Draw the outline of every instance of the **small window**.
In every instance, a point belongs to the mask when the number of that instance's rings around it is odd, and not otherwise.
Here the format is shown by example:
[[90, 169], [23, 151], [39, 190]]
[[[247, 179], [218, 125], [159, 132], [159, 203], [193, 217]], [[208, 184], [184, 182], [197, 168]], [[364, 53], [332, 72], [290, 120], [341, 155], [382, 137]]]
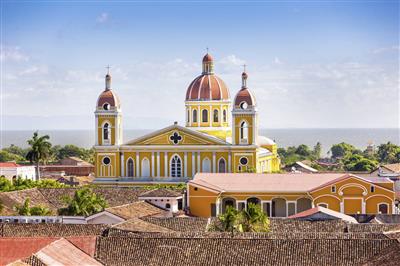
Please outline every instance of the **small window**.
[[331, 192], [334, 193], [336, 193], [336, 186], [332, 186], [331, 188]]
[[227, 113], [225, 109], [223, 111], [223, 122], [227, 122]]
[[373, 193], [375, 192], [375, 186], [371, 186], [370, 190], [372, 194]]
[[197, 122], [197, 110], [195, 109], [194, 108], [192, 118], [192, 122], [195, 123]]
[[202, 109], [202, 122], [208, 122], [208, 110], [204, 109], [203, 111]]
[[247, 102], [244, 101], [240, 103], [240, 108], [244, 110], [246, 110], [248, 106]]
[[187, 123], [191, 122], [190, 121], [190, 113], [188, 109], [187, 114]]
[[111, 161], [109, 157], [104, 157], [102, 161], [104, 165], [109, 165]]
[[240, 164], [245, 165], [247, 165], [248, 161], [249, 160], [245, 157], [241, 157], [240, 160]]
[[193, 189], [196, 191], [198, 191], [198, 188], [196, 187]]
[[171, 206], [168, 202], [165, 206], [166, 209], [170, 209], [171, 207]]
[[215, 109], [213, 112], [213, 122], [218, 123], [219, 121], [219, 116], [218, 118], [219, 115], [218, 110]]
[[238, 171], [241, 172], [242, 170], [242, 166], [239, 165], [238, 167]]
[[110, 104], [106, 103], [103, 105], [103, 109], [106, 110], [110, 110]]

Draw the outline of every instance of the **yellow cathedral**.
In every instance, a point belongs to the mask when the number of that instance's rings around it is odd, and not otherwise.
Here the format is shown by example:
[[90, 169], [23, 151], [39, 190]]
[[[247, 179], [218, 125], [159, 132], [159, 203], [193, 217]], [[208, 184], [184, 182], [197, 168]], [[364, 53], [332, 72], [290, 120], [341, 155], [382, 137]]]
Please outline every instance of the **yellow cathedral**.
[[276, 143], [270, 139], [258, 134], [258, 115], [256, 99], [246, 84], [248, 76], [246, 72], [242, 72], [242, 85], [232, 103], [229, 90], [223, 80], [214, 74], [214, 62], [212, 56], [207, 53], [202, 59], [202, 73], [191, 82], [186, 91], [185, 108], [186, 125], [182, 126], [177, 123], [129, 141], [123, 142], [121, 102], [111, 85], [111, 76], [108, 72], [105, 78], [105, 88], [98, 98], [95, 113], [95, 184], [123, 186], [144, 183], [185, 182], [193, 178], [196, 173], [238, 173], [245, 172], [268, 173], [279, 171], [280, 165]]

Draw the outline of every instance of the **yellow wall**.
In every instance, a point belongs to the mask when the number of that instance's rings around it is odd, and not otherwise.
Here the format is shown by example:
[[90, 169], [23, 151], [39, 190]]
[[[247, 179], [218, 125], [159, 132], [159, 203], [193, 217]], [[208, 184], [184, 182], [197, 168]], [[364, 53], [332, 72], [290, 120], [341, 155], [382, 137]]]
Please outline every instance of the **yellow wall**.
[[252, 143], [254, 131], [253, 122], [253, 115], [248, 114], [244, 114], [240, 115], [236, 114], [234, 120], [235, 126], [234, 131], [235, 129], [235, 142], [233, 143], [240, 144], [240, 126], [243, 121], [246, 121], [248, 128], [248, 144], [250, 145], [254, 143]]
[[[301, 198], [310, 198], [313, 202], [313, 207], [323, 203], [328, 205], [328, 208], [341, 213], [341, 202], [343, 207], [342, 211], [347, 214], [365, 213], [372, 214], [378, 213], [378, 204], [384, 203], [388, 204], [388, 213], [391, 214], [394, 201], [394, 188], [391, 182], [392, 188], [389, 190], [354, 177], [349, 177], [345, 179], [328, 186], [309, 193], [286, 193], [272, 192], [264, 193], [232, 192], [212, 193], [192, 183], [188, 183], [190, 211], [193, 215], [204, 217], [209, 217], [211, 214], [211, 203], [216, 203], [218, 198], [222, 201], [223, 198], [233, 198], [236, 200], [246, 200], [251, 197], [256, 197], [263, 201], [270, 201], [274, 198], [283, 198], [289, 201], [296, 201]], [[336, 186], [336, 192], [331, 192], [331, 186]], [[371, 186], [375, 186], [375, 191], [371, 193]], [[363, 211], [362, 202], [365, 202], [365, 211]], [[194, 187], [198, 187], [197, 191], [194, 190]]]
[[102, 127], [104, 122], [108, 121], [111, 127], [111, 145], [114, 145], [115, 143], [115, 131], [117, 130], [115, 126], [115, 117], [104, 117], [100, 116], [99, 118], [98, 116], [98, 141], [99, 145], [103, 145], [102, 141], [103, 139], [103, 131]]

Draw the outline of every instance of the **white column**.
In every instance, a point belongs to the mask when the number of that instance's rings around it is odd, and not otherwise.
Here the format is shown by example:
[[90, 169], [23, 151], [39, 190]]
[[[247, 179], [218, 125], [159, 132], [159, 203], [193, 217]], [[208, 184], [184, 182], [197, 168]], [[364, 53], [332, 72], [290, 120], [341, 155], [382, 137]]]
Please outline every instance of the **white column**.
[[233, 115], [231, 115], [232, 119], [232, 126], [231, 124], [232, 130], [232, 144], [236, 145], [237, 144], [236, 141], [235, 133], [236, 131], [236, 127], [234, 119], [236, 117]]
[[155, 157], [154, 159], [154, 152], [152, 152], [151, 157], [151, 177], [155, 177], [155, 174], [154, 169], [155, 171], [154, 163], [155, 159], [154, 161]]
[[98, 121], [98, 117], [96, 114], [95, 121], [95, 145], [99, 145], [98, 136], [98, 128], [99, 130]]
[[184, 152], [184, 177], [187, 177], [187, 152]]
[[220, 208], [221, 210], [220, 206], [220, 202], [221, 203], [219, 198], [217, 198], [216, 203], [216, 215], [217, 217], [220, 213]]
[[200, 110], [200, 106], [198, 106], [198, 110], [197, 119], [198, 117], [197, 122], [197, 126], [200, 126], [201, 115]]
[[139, 156], [139, 152], [136, 152], [136, 177], [140, 177], [140, 170], [139, 165], [140, 167]]
[[157, 177], [160, 177], [160, 152], [157, 152]]
[[192, 152], [192, 176], [193, 178], [196, 172], [195, 169], [196, 167], [195, 158], [195, 154], [196, 153]]
[[231, 173], [232, 172], [231, 163], [231, 153], [229, 150], [228, 157], [228, 171], [226, 172]]
[[213, 152], [212, 155], [212, 162], [213, 166], [212, 164], [213, 173], [214, 173], [218, 172], [216, 170], [216, 152]]
[[340, 203], [340, 212], [343, 213], [344, 213], [344, 204], [342, 200]]
[[210, 105], [209, 120], [209, 126], [212, 127], [213, 112], [212, 106]]
[[201, 157], [200, 159], [200, 152], [198, 152], [197, 155], [197, 171], [198, 173], [201, 172], [201, 168], [200, 161]]
[[220, 105], [219, 118], [219, 124], [222, 125], [223, 121], [223, 109], [222, 105]]
[[287, 200], [286, 202], [286, 217], [288, 217], [289, 206], [289, 202]]
[[256, 143], [256, 122], [255, 115], [253, 115], [252, 120], [252, 145], [255, 145]]
[[164, 176], [167, 177], [168, 177], [168, 154], [166, 151], [164, 154], [164, 174], [165, 172]]
[[366, 212], [366, 204], [363, 198], [362, 201], [362, 214], [365, 214]]
[[117, 125], [118, 125], [118, 116], [119, 115], [115, 116], [115, 125], [114, 129], [115, 133], [115, 140], [114, 145], [119, 145], [119, 129]]
[[121, 156], [120, 161], [121, 159], [120, 163], [121, 167], [121, 176], [124, 177], [125, 175], [125, 169], [124, 165], [125, 167], [124, 158], [124, 153], [122, 153]]

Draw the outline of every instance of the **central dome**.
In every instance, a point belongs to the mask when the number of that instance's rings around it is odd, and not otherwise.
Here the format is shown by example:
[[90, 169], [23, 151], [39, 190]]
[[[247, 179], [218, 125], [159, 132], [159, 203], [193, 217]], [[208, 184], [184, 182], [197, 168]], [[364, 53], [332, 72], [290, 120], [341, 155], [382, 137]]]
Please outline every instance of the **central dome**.
[[212, 56], [207, 53], [203, 58], [203, 73], [192, 81], [187, 89], [186, 96], [186, 101], [200, 101], [223, 100], [230, 100], [229, 90], [223, 80], [214, 74], [213, 69], [213, 60]]

